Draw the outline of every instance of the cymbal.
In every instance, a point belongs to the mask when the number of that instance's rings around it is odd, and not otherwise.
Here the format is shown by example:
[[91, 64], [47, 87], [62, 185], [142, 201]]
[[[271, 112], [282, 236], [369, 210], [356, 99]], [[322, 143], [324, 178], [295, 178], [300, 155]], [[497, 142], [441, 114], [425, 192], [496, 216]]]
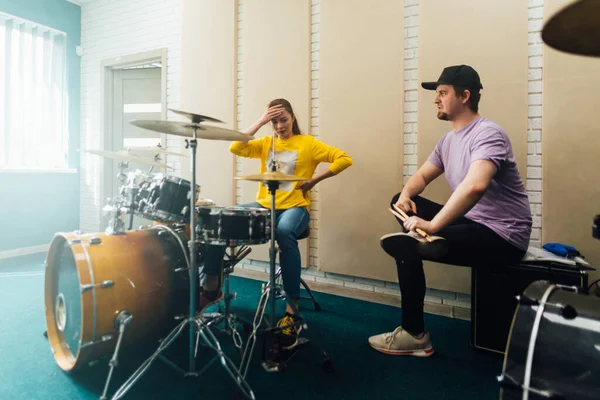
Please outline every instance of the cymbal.
[[600, 56], [600, 1], [596, 0], [578, 0], [562, 9], [552, 16], [543, 27], [542, 34], [542, 40], [548, 45], [558, 50], [579, 55]]
[[158, 153], [168, 155], [187, 157], [187, 155], [182, 153], [172, 152], [162, 147], [158, 146], [154, 147], [132, 147], [127, 149], [127, 151], [134, 152], [139, 152]]
[[241, 180], [256, 181], [260, 182], [279, 181], [304, 181], [308, 179], [306, 178], [300, 177], [293, 175], [284, 174], [278, 171], [274, 172], [269, 171], [261, 174], [242, 176], [235, 177], [235, 179]]
[[193, 129], [196, 128], [196, 136], [200, 139], [218, 140], [233, 141], [239, 141], [246, 142], [252, 139], [252, 136], [248, 135], [232, 130], [217, 127], [184, 122], [174, 121], [148, 120], [135, 120], [130, 122], [133, 125], [146, 129], [162, 133], [175, 135], [189, 138], [193, 138]]
[[178, 110], [173, 109], [169, 109], [169, 111], [171, 111], [177, 114], [184, 116], [188, 118], [194, 123], [199, 123], [205, 121], [220, 123], [224, 123], [223, 121], [210, 117]]
[[90, 149], [92, 150], [80, 150], [83, 152], [97, 155], [108, 158], [115, 159], [121, 161], [131, 161], [135, 162], [163, 168], [173, 168], [166, 164], [160, 163], [153, 160], [137, 156], [126, 151], [120, 151], [116, 152], [114, 151], [96, 150]]

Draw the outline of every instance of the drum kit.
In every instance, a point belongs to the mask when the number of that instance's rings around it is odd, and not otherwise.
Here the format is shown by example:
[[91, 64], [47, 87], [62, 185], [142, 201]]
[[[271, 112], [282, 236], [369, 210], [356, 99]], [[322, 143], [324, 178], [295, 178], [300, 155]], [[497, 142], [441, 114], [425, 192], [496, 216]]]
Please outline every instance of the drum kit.
[[[196, 181], [196, 151], [198, 139], [248, 142], [250, 136], [235, 131], [202, 124], [221, 120], [177, 110], [170, 110], [187, 118], [190, 122], [135, 120], [132, 125], [159, 132], [185, 137], [189, 146], [191, 159], [191, 181], [162, 173], [151, 173], [154, 167], [169, 168], [160, 161], [159, 155], [185, 156], [159, 147], [131, 149], [120, 151], [86, 150], [87, 153], [119, 161], [119, 195], [109, 201], [104, 210], [112, 216], [105, 232], [96, 233], [57, 233], [51, 242], [46, 262], [45, 285], [46, 333], [55, 359], [60, 368], [67, 372], [78, 370], [110, 356], [108, 375], [101, 398], [105, 400], [121, 347], [147, 340], [159, 340], [159, 347], [114, 394], [113, 399], [121, 398], [157, 358], [188, 376], [198, 376], [216, 360], [222, 365], [245, 396], [254, 400], [254, 394], [245, 378], [257, 333], [265, 320], [266, 303], [272, 303], [264, 334], [290, 327], [275, 328], [275, 299], [284, 291], [275, 279], [275, 194], [280, 182], [300, 181], [305, 179], [275, 171], [276, 160], [268, 173], [235, 178], [266, 183], [272, 196], [271, 209], [216, 206], [212, 200], [199, 198], [200, 187], [191, 183]], [[229, 284], [226, 288], [225, 314], [216, 320], [197, 313], [199, 277], [203, 256], [203, 245], [229, 246], [231, 251], [225, 264], [232, 267], [251, 251], [248, 246], [270, 242], [270, 280], [263, 288], [263, 294], [255, 316], [252, 337], [248, 339], [239, 368], [227, 355], [209, 327], [217, 321], [224, 321], [240, 350], [239, 337], [234, 324], [239, 321], [229, 310]], [[186, 325], [189, 329], [189, 368], [184, 370], [161, 354], [185, 331]], [[196, 372], [196, 358], [200, 339], [217, 354], [200, 372]], [[132, 230], [133, 215], [151, 220], [153, 224]], [[125, 172], [131, 162], [152, 166], [148, 173], [139, 170]], [[262, 365], [271, 372], [279, 369], [276, 361], [265, 360]], [[144, 157], [143, 153], [156, 153], [154, 159]], [[124, 220], [128, 213], [129, 221], [127, 229]]]
[[[597, 281], [588, 288], [569, 287], [544, 281], [532, 282], [518, 299], [519, 304], [515, 312], [509, 335], [503, 367], [503, 373], [497, 378], [501, 386], [500, 399], [600, 399], [600, 297], [591, 289]], [[547, 45], [564, 52], [581, 55], [600, 57], [600, 0], [577, 0], [560, 10], [549, 19], [542, 30], [542, 39]], [[591, 236], [600, 239], [600, 216], [595, 216]]]

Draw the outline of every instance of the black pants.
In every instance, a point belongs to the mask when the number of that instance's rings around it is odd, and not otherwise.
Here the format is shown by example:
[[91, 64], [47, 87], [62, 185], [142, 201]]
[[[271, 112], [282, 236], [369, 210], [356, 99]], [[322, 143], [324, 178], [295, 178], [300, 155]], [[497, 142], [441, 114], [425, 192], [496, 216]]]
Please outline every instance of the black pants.
[[[442, 258], [427, 258], [427, 260], [448, 264], [478, 268], [506, 265], [520, 261], [526, 252], [518, 248], [506, 241], [489, 228], [464, 217], [461, 217], [434, 235], [446, 238], [449, 250]], [[426, 289], [425, 277], [422, 262], [424, 258], [415, 252], [411, 251], [404, 252], [400, 251], [396, 260], [402, 306], [402, 325], [404, 329], [413, 334], [418, 334], [424, 331], [424, 300]], [[430, 221], [444, 206], [418, 196], [413, 199], [417, 207], [417, 215], [421, 218]], [[400, 194], [393, 196], [391, 204], [396, 204]]]

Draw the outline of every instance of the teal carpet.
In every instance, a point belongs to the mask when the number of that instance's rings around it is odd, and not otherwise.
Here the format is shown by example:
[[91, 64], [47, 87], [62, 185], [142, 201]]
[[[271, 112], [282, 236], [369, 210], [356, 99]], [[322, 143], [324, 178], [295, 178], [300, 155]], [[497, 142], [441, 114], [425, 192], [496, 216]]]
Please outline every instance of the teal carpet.
[[[261, 347], [257, 346], [248, 375], [248, 381], [258, 399], [391, 399], [498, 399], [499, 390], [495, 378], [501, 371], [502, 358], [473, 351], [469, 345], [469, 322], [432, 315], [426, 315], [426, 325], [432, 336], [436, 354], [430, 358], [396, 357], [381, 354], [368, 347], [367, 336], [395, 329], [402, 311], [397, 308], [325, 294], [316, 293], [323, 311], [315, 312], [307, 301], [301, 308], [309, 325], [308, 338], [318, 340], [329, 354], [335, 366], [335, 372], [326, 372], [320, 367], [321, 355], [313, 344], [301, 349], [288, 364], [288, 368], [283, 373], [266, 373], [260, 365]], [[0, 386], [0, 399], [98, 399], [103, 390], [108, 368], [105, 361], [74, 375], [63, 373], [55, 362], [45, 337], [43, 254], [0, 260]], [[123, 398], [128, 399], [222, 399], [235, 398], [235, 384], [216, 362], [199, 378], [184, 378], [159, 359]], [[232, 290], [239, 293], [233, 304], [237, 313], [248, 320], [252, 319], [260, 294], [261, 282], [232, 277]], [[156, 347], [129, 349], [118, 358], [121, 362], [115, 373], [108, 393], [110, 397]], [[187, 369], [187, 332], [167, 353], [169, 358]], [[239, 359], [229, 336], [219, 335], [220, 341], [237, 365]], [[199, 369], [212, 358], [209, 349], [202, 349], [196, 362]], [[283, 312], [284, 302], [279, 302], [278, 309]]]

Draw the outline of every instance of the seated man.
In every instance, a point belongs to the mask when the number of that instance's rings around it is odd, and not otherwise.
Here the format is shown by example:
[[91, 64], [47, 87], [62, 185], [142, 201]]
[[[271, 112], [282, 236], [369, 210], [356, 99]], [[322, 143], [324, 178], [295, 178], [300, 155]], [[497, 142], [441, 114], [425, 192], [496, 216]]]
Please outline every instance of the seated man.
[[[381, 247], [396, 260], [402, 305], [402, 324], [393, 331], [370, 337], [368, 342], [375, 350], [392, 355], [410, 355], [424, 357], [432, 355], [433, 349], [429, 333], [424, 330], [424, 299], [426, 288], [422, 259], [443, 263], [482, 268], [494, 265], [519, 262], [528, 248], [532, 222], [528, 197], [518, 170], [508, 136], [500, 126], [478, 114], [478, 104], [482, 87], [478, 73], [469, 65], [445, 67], [437, 82], [422, 82], [423, 89], [436, 91], [434, 102], [437, 106], [437, 119], [451, 121], [453, 129], [442, 137], [427, 160], [392, 200], [392, 207], [397, 206], [409, 216], [404, 222], [399, 220], [405, 231], [381, 237]], [[453, 193], [444, 206], [418, 196], [430, 182], [443, 173]], [[442, 237], [447, 249], [443, 256], [427, 250], [436, 243], [425, 243], [416, 232], [418, 227], [427, 234]]]

